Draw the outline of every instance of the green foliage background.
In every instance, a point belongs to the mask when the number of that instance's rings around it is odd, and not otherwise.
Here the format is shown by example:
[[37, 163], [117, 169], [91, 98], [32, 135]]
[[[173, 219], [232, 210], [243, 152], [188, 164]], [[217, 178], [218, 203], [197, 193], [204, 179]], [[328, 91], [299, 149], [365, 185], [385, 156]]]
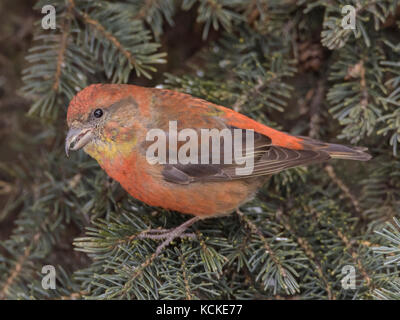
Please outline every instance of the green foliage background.
[[[400, 137], [400, 2], [395, 0], [180, 0], [136, 0], [118, 1], [60, 0], [17, 3], [9, 0], [0, 3], [0, 18], [11, 23], [2, 26], [0, 62], [0, 107], [4, 115], [0, 131], [0, 299], [378, 299], [400, 299], [400, 164], [398, 156]], [[68, 102], [82, 88], [96, 82], [127, 83], [175, 89], [232, 108], [275, 128], [327, 141], [366, 146], [374, 157], [368, 163], [333, 161], [328, 164], [288, 170], [272, 177], [254, 200], [241, 208], [242, 214], [199, 222], [192, 227], [197, 239], [176, 240], [157, 257], [153, 255], [158, 242], [136, 238], [141, 231], [151, 228], [169, 228], [181, 224], [188, 216], [147, 206], [132, 198], [100, 169], [96, 162], [80, 151], [67, 159], [62, 148], [67, 128], [65, 121]], [[57, 290], [44, 290], [41, 285], [42, 266], [51, 264], [57, 269]], [[54, 5], [57, 12], [57, 30], [43, 30], [41, 8], [46, 4]], [[342, 7], [348, 3], [356, 8], [356, 31], [341, 28]], [[356, 270], [356, 288], [344, 290], [342, 269], [348, 264]]]

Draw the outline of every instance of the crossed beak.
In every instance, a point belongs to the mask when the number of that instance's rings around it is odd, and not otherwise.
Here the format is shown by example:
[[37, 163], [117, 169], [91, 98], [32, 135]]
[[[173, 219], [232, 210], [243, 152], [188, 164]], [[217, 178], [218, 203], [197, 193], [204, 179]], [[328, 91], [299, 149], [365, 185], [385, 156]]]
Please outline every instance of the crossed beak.
[[65, 150], [67, 157], [69, 156], [69, 152], [70, 150], [74, 151], [80, 149], [86, 145], [92, 140], [93, 136], [93, 129], [91, 128], [71, 128], [68, 132], [65, 143]]

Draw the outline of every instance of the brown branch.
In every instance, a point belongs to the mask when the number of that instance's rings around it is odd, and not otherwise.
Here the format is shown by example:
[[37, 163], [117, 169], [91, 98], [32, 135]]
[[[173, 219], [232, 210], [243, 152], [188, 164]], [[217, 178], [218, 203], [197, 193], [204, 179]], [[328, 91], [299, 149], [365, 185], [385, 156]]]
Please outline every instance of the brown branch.
[[3, 287], [0, 292], [0, 300], [4, 300], [7, 295], [10, 287], [22, 270], [23, 266], [30, 254], [34, 244], [39, 240], [41, 234], [37, 232], [34, 236], [30, 246], [27, 246], [23, 254], [19, 258], [13, 270], [10, 275], [5, 282], [4, 286]]
[[125, 296], [128, 290], [130, 289], [131, 285], [131, 284], [145, 269], [147, 267], [153, 262], [158, 255], [158, 254], [159, 253], [155, 252], [139, 266], [136, 268], [135, 269], [132, 275], [128, 281], [124, 284], [124, 286], [121, 291], [122, 296]]
[[71, 22], [71, 19], [72, 11], [75, 4], [72, 0], [69, 3], [67, 13], [61, 29], [62, 31], [60, 45], [58, 52], [57, 63], [54, 83], [52, 87], [53, 90], [56, 91], [59, 89], [61, 73], [64, 62], [65, 54], [67, 46], [68, 39]]
[[155, 0], [146, 0], [144, 6], [140, 9], [138, 13], [134, 18], [135, 19], [140, 20], [146, 17], [149, 10], [152, 6], [153, 3], [157, 3], [156, 2]]
[[353, 206], [357, 212], [357, 213], [361, 214], [361, 211], [358, 200], [356, 198], [350, 191], [350, 190], [344, 183], [336, 174], [332, 166], [328, 164], [324, 168], [330, 177], [338, 186], [343, 192], [348, 199], [352, 202]]
[[347, 73], [344, 79], [345, 80], [349, 80], [352, 78], [360, 78], [361, 98], [360, 105], [361, 103], [362, 108], [366, 108], [368, 106], [369, 98], [368, 90], [367, 86], [366, 77], [366, 71], [364, 66], [364, 62], [365, 61], [361, 60], [356, 64], [348, 68]]
[[[296, 240], [300, 246], [304, 251], [306, 255], [310, 260], [310, 261], [316, 268], [318, 274], [323, 281], [328, 295], [328, 299], [332, 300], [336, 300], [336, 296], [332, 290], [332, 288], [328, 280], [325, 276], [322, 269], [320, 262], [316, 259], [314, 251], [309, 243], [306, 239], [299, 236], [295, 236]], [[282, 223], [285, 228], [290, 234], [295, 235], [295, 232], [289, 223], [287, 218], [282, 214], [277, 214], [278, 218], [282, 221]]]
[[[88, 14], [77, 9], [76, 10], [80, 16], [81, 16], [85, 23], [91, 25], [97, 30], [107, 39], [125, 56], [132, 66], [136, 66], [137, 64], [136, 60], [129, 51], [125, 49], [119, 40], [104, 28], [101, 24], [101, 23], [96, 20], [91, 18]], [[69, 0], [72, 1], [74, 0]]]
[[[246, 103], [248, 96], [254, 95], [259, 93], [260, 90], [266, 86], [266, 83], [261, 80], [259, 77], [257, 85], [248, 92], [239, 96], [239, 97], [235, 103], [232, 107], [233, 110], [239, 112], [242, 106]], [[275, 77], [272, 78], [271, 81], [277, 78]]]
[[317, 88], [310, 105], [310, 123], [309, 136], [312, 138], [318, 138], [319, 134], [319, 130], [320, 126], [319, 127], [320, 119], [320, 107], [324, 98], [325, 88], [325, 80], [321, 80], [317, 82]]
[[13, 184], [9, 183], [5, 181], [0, 180], [0, 195], [4, 195], [9, 194], [13, 191]]
[[282, 265], [280, 261], [276, 256], [274, 252], [265, 238], [262, 233], [253, 222], [244, 215], [240, 210], [235, 210], [242, 219], [249, 227], [252, 232], [260, 237], [264, 245], [265, 250], [267, 251], [273, 261], [278, 267], [280, 274], [284, 277], [288, 276], [287, 275], [286, 271]]
[[339, 230], [338, 229], [337, 233], [339, 237], [343, 242], [345, 245], [347, 250], [348, 250], [352, 257], [354, 262], [357, 266], [366, 282], [366, 285], [372, 289], [373, 290], [374, 289], [372, 283], [371, 277], [369, 276], [360, 259], [358, 255], [353, 248], [351, 243], [347, 237]]
[[[184, 231], [196, 222], [201, 218], [196, 216], [186, 221], [182, 224], [174, 229], [168, 230], [162, 230], [165, 231], [164, 235], [149, 235], [148, 232], [143, 232], [139, 235], [143, 238], [158, 239], [166, 238], [160, 245], [159, 245], [154, 253], [142, 263], [139, 267], [135, 268], [135, 269], [130, 278], [125, 284], [121, 291], [122, 295], [126, 295], [126, 294], [130, 287], [132, 282], [143, 272], [145, 268], [149, 266], [162, 251], [166, 247], [175, 239], [180, 237], [184, 237], [188, 236], [192, 238], [193, 234], [184, 233]], [[170, 234], [166, 236], [166, 234]]]
[[180, 256], [180, 257], [182, 273], [185, 289], [186, 299], [188, 300], [192, 300], [192, 295], [190, 291], [190, 287], [186, 272], [186, 265], [185, 261], [183, 257], [183, 255]]
[[[247, 10], [246, 8], [245, 16], [249, 25], [253, 26], [257, 18], [259, 18], [260, 14], [260, 11], [257, 5], [257, 1], [256, 0], [252, 0], [250, 4], [247, 5]], [[263, 2], [262, 5], [262, 9], [265, 11], [269, 10], [268, 9], [267, 5]]]
[[79, 292], [75, 292], [67, 296], [60, 296], [59, 299], [62, 300], [76, 300], [81, 298], [88, 293], [85, 291], [81, 291]]

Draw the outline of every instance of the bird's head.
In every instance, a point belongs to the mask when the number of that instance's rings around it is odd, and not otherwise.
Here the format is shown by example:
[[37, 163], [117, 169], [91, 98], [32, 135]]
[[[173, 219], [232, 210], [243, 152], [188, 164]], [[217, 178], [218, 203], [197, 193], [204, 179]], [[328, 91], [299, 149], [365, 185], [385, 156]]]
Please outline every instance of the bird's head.
[[90, 154], [96, 151], [100, 148], [106, 148], [112, 150], [111, 146], [124, 141], [133, 141], [135, 116], [138, 108], [137, 101], [134, 99], [136, 86], [103, 84], [96, 84], [88, 87], [79, 92], [71, 101], [67, 113], [67, 122], [69, 129], [65, 143], [65, 151], [68, 157], [70, 149], [74, 151], [82, 148]]

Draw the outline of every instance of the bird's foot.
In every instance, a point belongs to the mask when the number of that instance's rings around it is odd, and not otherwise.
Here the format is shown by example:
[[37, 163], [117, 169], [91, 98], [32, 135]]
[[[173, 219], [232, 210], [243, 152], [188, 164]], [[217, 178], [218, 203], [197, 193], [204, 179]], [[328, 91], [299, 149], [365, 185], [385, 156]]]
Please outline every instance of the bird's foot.
[[185, 233], [185, 230], [201, 218], [197, 217], [193, 217], [177, 227], [172, 229], [153, 229], [144, 231], [138, 235], [138, 238], [145, 239], [145, 238], [149, 239], [158, 240], [164, 240], [157, 248], [155, 253], [156, 255], [160, 254], [163, 248], [170, 244], [170, 242], [177, 238], [183, 238], [187, 237], [190, 238], [194, 238], [197, 236], [193, 233]]

